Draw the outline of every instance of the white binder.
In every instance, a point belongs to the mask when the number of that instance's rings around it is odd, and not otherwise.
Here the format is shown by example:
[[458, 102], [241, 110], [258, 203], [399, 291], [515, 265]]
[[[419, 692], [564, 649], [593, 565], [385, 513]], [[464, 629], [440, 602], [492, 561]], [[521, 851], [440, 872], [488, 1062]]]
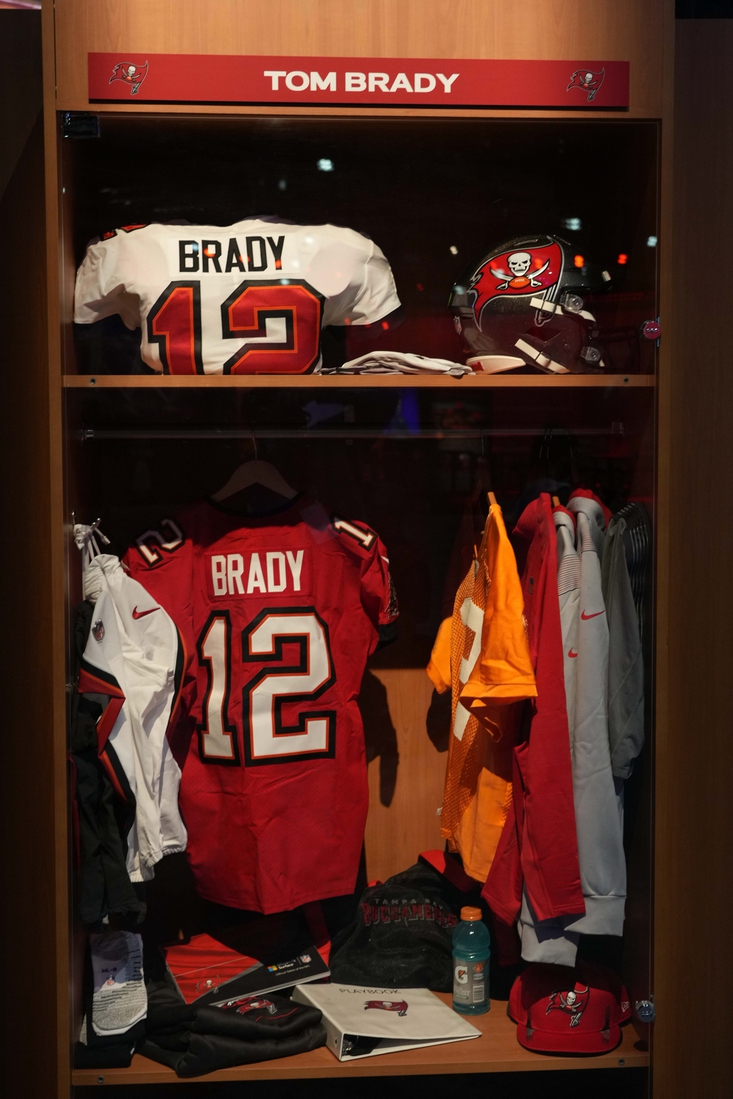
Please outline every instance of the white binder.
[[301, 1003], [310, 1004], [322, 1010], [328, 1048], [341, 1061], [373, 1056], [403, 1050], [478, 1038], [481, 1033], [463, 1017], [452, 1010], [428, 989], [418, 988], [403, 989], [320, 983], [295, 987], [292, 998]]

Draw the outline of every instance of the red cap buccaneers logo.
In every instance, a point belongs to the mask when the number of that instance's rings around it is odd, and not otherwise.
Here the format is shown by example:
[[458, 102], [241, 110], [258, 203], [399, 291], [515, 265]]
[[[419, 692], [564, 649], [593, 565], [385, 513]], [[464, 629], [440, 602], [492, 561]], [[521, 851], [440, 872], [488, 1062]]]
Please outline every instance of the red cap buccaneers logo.
[[498, 297], [522, 296], [549, 289], [556, 285], [562, 272], [563, 256], [559, 244], [552, 243], [546, 246], [515, 250], [498, 254], [485, 262], [473, 276], [470, 289], [474, 294], [473, 311], [480, 328], [481, 311], [488, 302]]
[[577, 1027], [588, 1004], [590, 990], [588, 985], [574, 990], [564, 991], [557, 991], [551, 994], [546, 1011], [546, 1015], [553, 1009], [562, 1011], [570, 1016], [570, 1027]]
[[373, 1009], [379, 1009], [389, 1011], [397, 1012], [399, 1016], [404, 1017], [408, 1009], [408, 1002], [403, 1000], [401, 1001], [390, 1001], [370, 1000], [365, 1003], [364, 1010]]
[[121, 62], [115, 65], [111, 76], [109, 80], [110, 84], [117, 79], [126, 82], [130, 87], [132, 95], [136, 95], [148, 72], [148, 62], [146, 61], [142, 66], [127, 62]]

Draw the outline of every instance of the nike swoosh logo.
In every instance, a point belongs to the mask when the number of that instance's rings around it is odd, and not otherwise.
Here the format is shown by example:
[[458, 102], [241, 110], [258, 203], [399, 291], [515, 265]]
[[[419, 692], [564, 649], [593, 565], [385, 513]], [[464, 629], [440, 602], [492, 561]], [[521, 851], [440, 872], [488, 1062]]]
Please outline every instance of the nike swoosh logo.
[[142, 611], [138, 611], [137, 606], [132, 610], [132, 617], [137, 620], [146, 616], [161, 608], [157, 607], [158, 606]]
[[568, 657], [572, 658], [576, 658], [578, 655], [577, 651], [573, 651], [572, 647], [568, 652]]
[[602, 611], [591, 613], [593, 614], [587, 614], [583, 611], [581, 614], [581, 619], [588, 620], [598, 616], [605, 613], [605, 610], [600, 610]]

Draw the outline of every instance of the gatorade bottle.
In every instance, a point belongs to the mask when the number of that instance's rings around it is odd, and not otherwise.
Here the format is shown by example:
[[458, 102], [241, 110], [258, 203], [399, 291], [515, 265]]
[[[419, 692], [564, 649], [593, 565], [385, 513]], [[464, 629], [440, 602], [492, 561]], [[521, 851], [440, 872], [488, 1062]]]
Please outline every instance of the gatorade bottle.
[[490, 938], [488, 930], [482, 920], [481, 909], [472, 907], [462, 907], [461, 912], [461, 922], [454, 928], [452, 939], [454, 973], [453, 992], [453, 1009], [459, 1013], [474, 1015], [486, 1013], [490, 1007], [488, 983], [488, 968], [490, 949]]

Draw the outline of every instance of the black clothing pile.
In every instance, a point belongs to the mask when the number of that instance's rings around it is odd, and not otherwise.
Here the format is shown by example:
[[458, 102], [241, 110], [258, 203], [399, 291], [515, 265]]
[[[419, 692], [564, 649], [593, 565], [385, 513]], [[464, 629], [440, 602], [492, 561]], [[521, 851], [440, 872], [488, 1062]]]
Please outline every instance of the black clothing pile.
[[218, 1006], [202, 1006], [185, 1003], [168, 971], [146, 981], [148, 996], [148, 1014], [145, 1023], [146, 1039], [138, 1052], [174, 1069], [179, 1077], [189, 1078], [232, 1066], [284, 1057], [318, 1048], [326, 1043], [326, 1032], [321, 1022], [321, 1012], [311, 1006], [298, 1004], [283, 996], [270, 993], [236, 999]]

